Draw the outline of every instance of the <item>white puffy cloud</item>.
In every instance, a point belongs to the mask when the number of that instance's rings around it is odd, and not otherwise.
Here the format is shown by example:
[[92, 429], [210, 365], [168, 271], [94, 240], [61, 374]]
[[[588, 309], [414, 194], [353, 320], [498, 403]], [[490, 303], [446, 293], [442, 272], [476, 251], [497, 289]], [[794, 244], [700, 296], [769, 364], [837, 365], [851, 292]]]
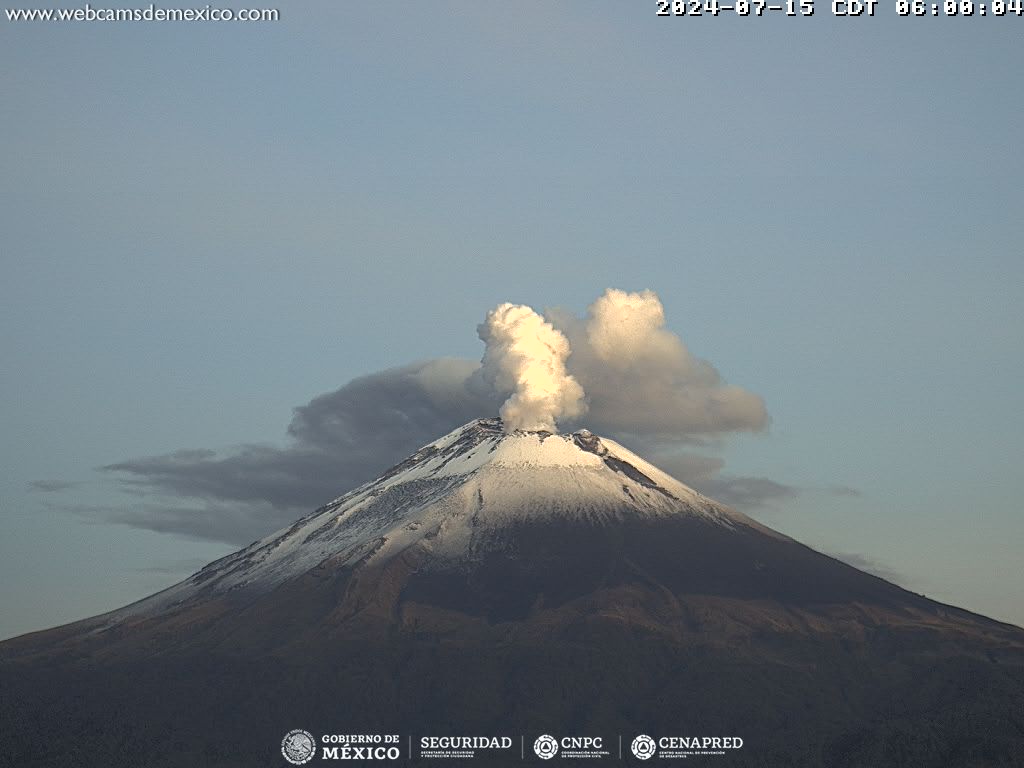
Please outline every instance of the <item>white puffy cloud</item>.
[[564, 332], [572, 348], [566, 367], [584, 388], [589, 406], [587, 421], [592, 430], [683, 439], [740, 431], [756, 431], [767, 427], [768, 415], [762, 398], [746, 389], [725, 383], [716, 369], [708, 362], [692, 355], [678, 335], [665, 328], [665, 311], [657, 295], [649, 290], [632, 293], [610, 288], [590, 306], [584, 319], [561, 311], [547, 313], [555, 326]]

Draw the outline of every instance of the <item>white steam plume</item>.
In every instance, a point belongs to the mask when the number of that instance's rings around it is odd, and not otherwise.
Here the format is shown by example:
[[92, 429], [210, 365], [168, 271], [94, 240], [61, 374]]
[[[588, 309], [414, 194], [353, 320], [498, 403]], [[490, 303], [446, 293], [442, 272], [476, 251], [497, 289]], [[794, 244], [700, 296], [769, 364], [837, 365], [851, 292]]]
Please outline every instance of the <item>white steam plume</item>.
[[574, 419], [585, 411], [584, 392], [577, 380], [566, 372], [566, 361], [570, 353], [570, 345], [565, 336], [530, 307], [504, 303], [488, 313], [485, 322], [478, 327], [478, 334], [486, 345], [481, 372], [497, 391], [511, 394], [501, 407], [500, 412], [506, 432], [518, 429], [556, 431], [556, 422], [561, 419]]

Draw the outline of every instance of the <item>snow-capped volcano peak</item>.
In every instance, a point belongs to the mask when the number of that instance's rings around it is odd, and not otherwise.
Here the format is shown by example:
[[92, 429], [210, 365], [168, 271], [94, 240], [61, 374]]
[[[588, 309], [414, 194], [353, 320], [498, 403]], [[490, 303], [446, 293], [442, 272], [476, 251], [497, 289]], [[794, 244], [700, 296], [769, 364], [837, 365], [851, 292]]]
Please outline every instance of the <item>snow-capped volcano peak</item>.
[[439, 477], [471, 474], [486, 466], [524, 468], [540, 467], [559, 468], [584, 467], [599, 468], [609, 458], [643, 466], [668, 484], [677, 486], [687, 496], [695, 493], [612, 440], [597, 437], [586, 429], [570, 434], [520, 430], [505, 433], [500, 419], [477, 419], [425, 446], [383, 475], [374, 483], [387, 482], [394, 478], [401, 482], [427, 476]]
[[718, 526], [757, 525], [744, 516], [707, 499], [617, 443], [584, 430], [568, 434], [517, 430], [506, 433], [500, 419], [477, 419], [428, 444], [374, 480], [343, 495], [288, 527], [212, 564], [180, 584], [124, 610], [133, 613], [161, 609], [196, 596], [255, 589], [263, 592], [316, 569], [385, 562], [401, 554], [413, 552], [423, 559], [456, 563], [473, 559], [484, 541], [489, 547], [500, 546], [503, 533], [518, 522], [566, 519], [601, 525], [622, 519], [688, 515]]
[[[366, 499], [376, 499], [397, 488], [412, 487], [423, 493], [429, 488], [474, 493], [476, 522], [499, 522], [513, 516], [542, 516], [554, 514], [591, 517], [682, 512], [705, 514], [725, 522], [731, 516], [707, 499], [617, 443], [584, 430], [569, 434], [518, 430], [505, 433], [500, 419], [477, 419], [427, 445], [377, 479], [341, 497], [323, 508], [349, 520]], [[416, 517], [415, 504], [404, 516]]]

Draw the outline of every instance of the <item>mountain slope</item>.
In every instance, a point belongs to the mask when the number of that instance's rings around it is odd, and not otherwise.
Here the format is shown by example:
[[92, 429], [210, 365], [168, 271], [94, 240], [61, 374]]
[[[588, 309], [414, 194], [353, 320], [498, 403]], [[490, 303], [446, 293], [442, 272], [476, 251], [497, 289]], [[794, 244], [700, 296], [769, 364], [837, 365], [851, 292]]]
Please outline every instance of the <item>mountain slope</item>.
[[[57, 710], [68, 724], [101, 723], [113, 730], [85, 736], [86, 749], [71, 753], [79, 764], [108, 764], [120, 723], [128, 723], [159, 765], [228, 765], [241, 754], [257, 761], [273, 752], [274, 738], [250, 743], [257, 723], [276, 736], [302, 722], [328, 733], [347, 729], [478, 732], [591, 729], [623, 733], [637, 731], [736, 733], [750, 746], [729, 764], [832, 765], [1012, 765], [1024, 744], [1024, 631], [920, 597], [810, 549], [694, 492], [614, 442], [586, 433], [503, 432], [499, 421], [479, 419], [433, 442], [376, 480], [333, 501], [286, 529], [215, 562], [177, 586], [108, 615], [0, 644], [1, 715], [20, 732]], [[72, 712], [63, 703], [71, 691], [78, 703]], [[216, 722], [216, 740], [203, 729]], [[102, 708], [119, 701], [116, 714]]]

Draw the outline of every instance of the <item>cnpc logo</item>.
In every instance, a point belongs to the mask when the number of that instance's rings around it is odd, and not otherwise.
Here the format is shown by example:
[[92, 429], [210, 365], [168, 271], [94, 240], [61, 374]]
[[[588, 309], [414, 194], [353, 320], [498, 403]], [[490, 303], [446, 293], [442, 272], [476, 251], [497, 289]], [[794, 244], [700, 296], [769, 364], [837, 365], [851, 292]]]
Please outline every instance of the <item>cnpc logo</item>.
[[558, 752], [558, 744], [556, 739], [550, 735], [544, 734], [537, 738], [534, 744], [534, 750], [537, 756], [545, 760], [553, 758]]
[[[603, 745], [602, 737], [590, 737], [568, 736], [557, 739], [550, 735], [546, 734], [537, 738], [534, 744], [534, 750], [538, 757], [545, 760], [555, 757], [561, 751], [570, 751], [574, 753], [588, 752], [602, 749]], [[581, 755], [573, 754], [574, 758]]]

